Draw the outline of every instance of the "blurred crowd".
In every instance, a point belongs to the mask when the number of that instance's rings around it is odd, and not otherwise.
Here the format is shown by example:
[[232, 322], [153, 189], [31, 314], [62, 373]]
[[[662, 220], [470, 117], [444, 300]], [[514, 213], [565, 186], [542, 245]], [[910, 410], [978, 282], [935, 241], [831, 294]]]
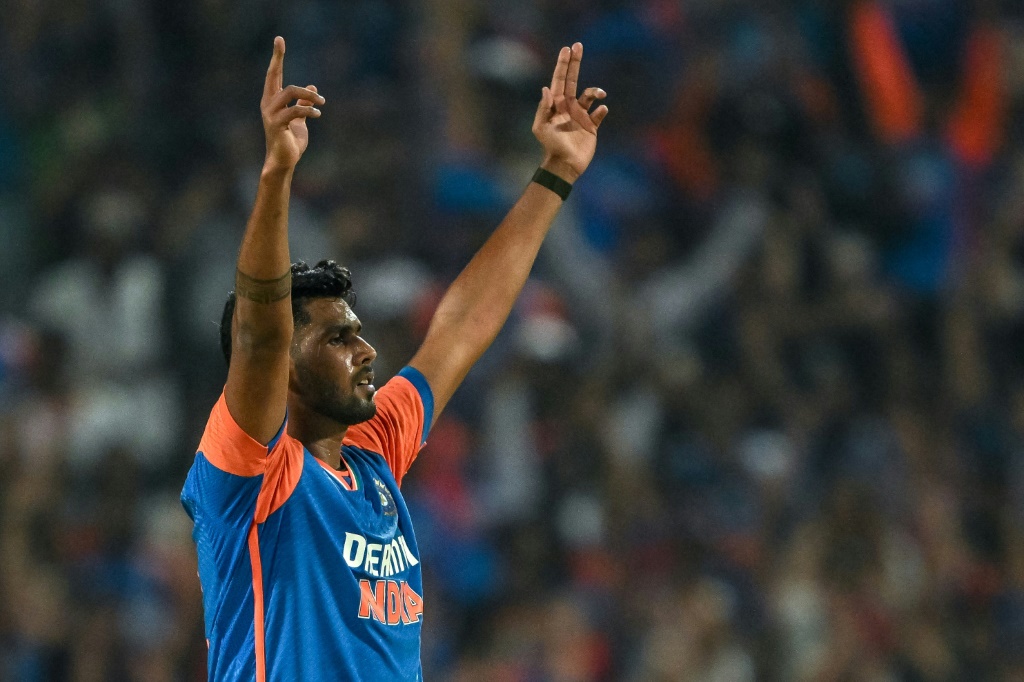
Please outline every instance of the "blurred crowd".
[[377, 376], [391, 376], [411, 357], [441, 294], [521, 191], [540, 158], [529, 124], [560, 45], [584, 43], [581, 87], [598, 84], [610, 93], [596, 159], [561, 214], [511, 320], [441, 417], [405, 484], [425, 565], [424, 671], [429, 680], [745, 682], [751, 680], [882, 682], [1024, 680], [1024, 204], [1024, 6], [1017, 2], [941, 0], [527, 0], [188, 1], [7, 0], [0, 34], [0, 681], [205, 680], [205, 645], [191, 525], [176, 499], [225, 375], [216, 329], [263, 158], [258, 102], [273, 35], [287, 37], [286, 82], [315, 83], [328, 101], [295, 179], [290, 225], [294, 259], [334, 258], [351, 267], [367, 339], [379, 350]]

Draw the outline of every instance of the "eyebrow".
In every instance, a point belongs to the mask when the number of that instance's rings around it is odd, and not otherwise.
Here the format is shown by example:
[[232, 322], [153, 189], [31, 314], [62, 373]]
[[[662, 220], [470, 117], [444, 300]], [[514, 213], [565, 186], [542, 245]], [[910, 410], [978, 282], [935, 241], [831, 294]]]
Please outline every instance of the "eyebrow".
[[332, 336], [336, 334], [342, 334], [348, 332], [352, 332], [358, 335], [362, 329], [362, 324], [360, 323], [345, 322], [340, 324], [333, 324], [327, 327], [324, 332], [325, 335]]

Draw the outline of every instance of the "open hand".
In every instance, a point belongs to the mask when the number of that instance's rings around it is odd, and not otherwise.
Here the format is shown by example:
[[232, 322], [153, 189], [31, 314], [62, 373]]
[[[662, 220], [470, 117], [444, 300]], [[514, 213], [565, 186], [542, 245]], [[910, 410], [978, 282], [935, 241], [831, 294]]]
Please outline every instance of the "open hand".
[[596, 100], [602, 99], [607, 95], [603, 89], [593, 87], [587, 88], [578, 99], [576, 94], [583, 49], [582, 43], [575, 43], [571, 48], [563, 47], [559, 54], [550, 87], [543, 88], [541, 101], [532, 128], [534, 135], [544, 148], [545, 156], [542, 167], [572, 183], [586, 170], [595, 153], [598, 128], [608, 112], [608, 107], [602, 104], [591, 112], [590, 108]]
[[[285, 43], [283, 37], [275, 37], [274, 50], [267, 73], [264, 90], [260, 105], [265, 132], [267, 149], [265, 164], [292, 170], [308, 146], [307, 117], [318, 118], [322, 112], [313, 105], [323, 105], [325, 100], [313, 85], [303, 88], [293, 85], [283, 87], [283, 62], [285, 51]], [[295, 106], [288, 106], [292, 101], [296, 101]]]

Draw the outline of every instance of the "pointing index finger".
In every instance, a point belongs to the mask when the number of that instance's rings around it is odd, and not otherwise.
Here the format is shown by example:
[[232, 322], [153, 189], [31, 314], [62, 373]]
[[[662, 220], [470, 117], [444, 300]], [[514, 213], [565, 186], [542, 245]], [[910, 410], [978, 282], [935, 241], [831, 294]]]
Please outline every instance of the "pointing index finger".
[[274, 49], [266, 77], [264, 94], [265, 98], [271, 97], [281, 90], [283, 85], [283, 61], [285, 50], [285, 43], [283, 37], [277, 36], [274, 40]]
[[565, 77], [564, 90], [564, 96], [568, 99], [575, 99], [580, 69], [580, 65], [583, 52], [583, 47], [581, 43], [577, 42], [572, 47], [570, 51], [570, 58], [567, 65], [567, 73]]

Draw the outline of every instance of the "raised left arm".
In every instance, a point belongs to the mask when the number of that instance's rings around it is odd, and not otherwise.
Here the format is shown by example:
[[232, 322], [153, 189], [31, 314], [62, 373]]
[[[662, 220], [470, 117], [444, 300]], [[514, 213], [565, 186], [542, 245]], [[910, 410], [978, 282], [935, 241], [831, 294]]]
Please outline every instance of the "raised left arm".
[[[563, 201], [556, 192], [532, 181], [501, 223], [446, 292], [432, 320], [424, 342], [410, 364], [424, 375], [434, 395], [434, 420], [441, 411], [472, 366], [493, 341], [507, 318], [531, 270], [540, 247]], [[589, 112], [595, 100], [605, 98], [604, 90], [589, 88], [577, 99], [577, 83], [582, 55], [582, 45], [578, 43], [560, 51], [550, 88], [544, 88], [532, 130], [545, 151], [542, 168], [569, 183], [573, 182], [586, 170], [595, 152], [598, 127], [608, 111], [604, 104]]]

